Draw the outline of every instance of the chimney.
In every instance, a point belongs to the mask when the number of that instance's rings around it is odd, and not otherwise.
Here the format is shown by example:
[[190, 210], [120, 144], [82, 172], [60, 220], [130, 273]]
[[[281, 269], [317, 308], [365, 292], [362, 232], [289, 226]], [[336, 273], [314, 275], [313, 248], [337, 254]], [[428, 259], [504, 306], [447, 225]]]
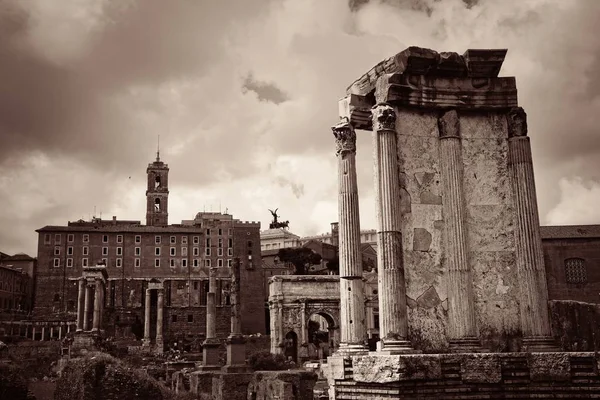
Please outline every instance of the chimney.
[[339, 246], [339, 223], [337, 222], [332, 222], [331, 225], [331, 237], [332, 237], [331, 241], [332, 245], [337, 246]]
[[114, 216], [112, 218], [112, 224], [115, 225], [117, 224], [117, 218], [118, 217]]

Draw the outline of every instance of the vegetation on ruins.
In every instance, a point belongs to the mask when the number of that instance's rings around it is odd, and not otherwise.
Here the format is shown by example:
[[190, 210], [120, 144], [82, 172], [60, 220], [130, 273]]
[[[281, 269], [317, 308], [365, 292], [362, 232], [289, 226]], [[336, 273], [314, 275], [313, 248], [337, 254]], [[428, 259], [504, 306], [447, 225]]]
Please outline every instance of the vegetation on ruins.
[[278, 256], [280, 261], [285, 263], [290, 262], [295, 268], [294, 275], [307, 275], [310, 266], [320, 264], [322, 259], [321, 255], [309, 248], [303, 247], [296, 248], [285, 248], [279, 249]]
[[289, 364], [286, 360], [285, 356], [281, 354], [273, 354], [268, 351], [258, 351], [250, 355], [248, 362], [251, 368], [255, 371], [272, 371], [285, 370], [289, 368]]

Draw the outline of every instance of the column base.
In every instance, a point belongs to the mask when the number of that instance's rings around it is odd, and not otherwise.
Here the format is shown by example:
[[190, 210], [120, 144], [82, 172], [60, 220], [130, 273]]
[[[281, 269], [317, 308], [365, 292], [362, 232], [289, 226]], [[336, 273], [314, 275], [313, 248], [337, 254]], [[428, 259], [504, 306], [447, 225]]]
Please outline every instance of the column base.
[[242, 335], [230, 335], [227, 339], [227, 365], [222, 368], [230, 367], [231, 371], [223, 370], [224, 372], [245, 372], [241, 369], [237, 371], [236, 368], [246, 367], [246, 350], [245, 346], [246, 340]]
[[419, 354], [423, 352], [420, 350], [415, 350], [412, 346], [411, 342], [407, 340], [389, 339], [381, 339], [377, 344], [377, 354], [391, 355], [404, 354]]
[[521, 352], [557, 352], [562, 351], [560, 347], [556, 345], [554, 338], [550, 336], [541, 336], [537, 337], [527, 337], [523, 338]]
[[240, 364], [236, 365], [226, 365], [220, 368], [223, 373], [230, 373], [228, 374], [235, 373], [245, 373], [252, 372], [251, 368], [248, 366], [244, 364]]
[[151, 345], [151, 339], [149, 338], [145, 338], [143, 339], [142, 340], [142, 347], [150, 347]]
[[155, 341], [155, 352], [158, 354], [162, 354], [164, 351], [164, 345], [163, 338], [161, 337], [157, 337]]
[[215, 338], [207, 338], [202, 345], [203, 359], [202, 364], [202, 368], [199, 370], [209, 370], [220, 369], [219, 364], [219, 348], [221, 344], [219, 340]]
[[475, 337], [465, 337], [467, 338], [453, 339], [449, 340], [449, 349], [450, 353], [485, 353], [490, 351], [482, 347], [480, 341]]
[[347, 357], [355, 355], [364, 355], [368, 354], [369, 350], [365, 344], [355, 343], [340, 343], [338, 348], [333, 355], [341, 357]]

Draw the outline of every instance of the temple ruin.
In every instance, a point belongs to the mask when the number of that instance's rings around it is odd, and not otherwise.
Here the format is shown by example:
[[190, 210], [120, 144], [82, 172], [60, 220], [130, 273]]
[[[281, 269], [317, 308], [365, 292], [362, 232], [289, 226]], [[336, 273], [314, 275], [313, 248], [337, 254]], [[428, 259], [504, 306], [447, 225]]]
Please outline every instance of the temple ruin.
[[[339, 183], [340, 306], [341, 341], [338, 353], [327, 360], [331, 399], [409, 398], [455, 398], [453, 392], [478, 392], [482, 397], [515, 389], [526, 395], [553, 396], [549, 389], [563, 393], [600, 391], [597, 378], [597, 358], [594, 353], [562, 353], [552, 337], [530, 143], [525, 111], [518, 106], [515, 77], [498, 77], [507, 50], [468, 50], [462, 55], [411, 47], [381, 62], [351, 84], [339, 104], [340, 122], [332, 128], [335, 137]], [[359, 251], [359, 209], [355, 159], [357, 130], [371, 131], [377, 213], [380, 335], [377, 352], [368, 352], [366, 342], [364, 293]], [[578, 381], [576, 371], [587, 368], [596, 379], [593, 388]], [[414, 299], [427, 298], [417, 304]]]

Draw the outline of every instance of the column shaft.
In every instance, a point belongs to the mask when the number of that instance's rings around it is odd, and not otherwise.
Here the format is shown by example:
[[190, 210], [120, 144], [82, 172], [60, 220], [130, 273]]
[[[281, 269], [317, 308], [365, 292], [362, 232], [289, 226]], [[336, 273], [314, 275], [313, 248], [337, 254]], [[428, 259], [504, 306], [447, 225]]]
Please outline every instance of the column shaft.
[[77, 331], [83, 330], [84, 320], [84, 312], [85, 286], [85, 282], [84, 278], [79, 280], [78, 291], [77, 314]]
[[92, 331], [99, 331], [100, 319], [100, 315], [101, 309], [100, 311], [101, 297], [100, 289], [101, 281], [98, 279], [95, 284], [94, 295], [93, 319]]
[[231, 305], [231, 332], [230, 336], [240, 336], [242, 332], [241, 331], [241, 310], [239, 302], [240, 298], [240, 259], [236, 258], [234, 261], [232, 270], [231, 283], [230, 303]]
[[216, 294], [213, 292], [209, 292], [207, 295], [207, 304], [206, 311], [207, 309], [206, 328], [206, 338], [211, 339], [216, 338], [216, 309], [215, 298]]
[[162, 289], [159, 289], [157, 295], [157, 311], [156, 334], [156, 338], [157, 342], [162, 340], [163, 332], [163, 319], [164, 297], [164, 293]]
[[301, 340], [302, 340], [301, 344], [305, 344], [308, 343], [307, 333], [306, 314], [306, 302], [302, 302], [301, 307], [301, 331], [302, 329]]
[[529, 351], [548, 351], [557, 350], [552, 339], [552, 333], [549, 320], [548, 297], [538, 212], [530, 143], [527, 133], [526, 115], [522, 107], [511, 110], [507, 117], [509, 136], [509, 147], [508, 160], [510, 177], [515, 197], [516, 221], [515, 241], [516, 247], [516, 261], [520, 287], [520, 305], [521, 327], [524, 338], [523, 347]]
[[378, 227], [377, 241], [378, 245], [378, 275], [380, 330], [380, 350], [387, 350], [397, 352], [411, 352], [411, 344], [407, 341], [408, 331], [405, 278], [401, 228], [400, 187], [395, 109], [386, 104], [379, 104], [373, 108], [373, 136], [375, 171], [375, 187]]
[[443, 212], [445, 236], [445, 251], [448, 276], [447, 286], [448, 294], [448, 332], [451, 348], [457, 351], [473, 350], [479, 346], [473, 299], [474, 297], [472, 279], [472, 274], [468, 259], [467, 229], [463, 179], [464, 171], [458, 114], [453, 110], [446, 113], [439, 119], [440, 143], [440, 163], [444, 196], [443, 203]]
[[83, 330], [85, 331], [89, 330], [89, 320], [90, 310], [92, 307], [92, 288], [86, 284], [85, 287], [85, 300], [84, 309]]
[[338, 161], [338, 191], [339, 241], [340, 306], [341, 339], [340, 350], [345, 351], [366, 351], [366, 340], [364, 294], [360, 245], [359, 203], [356, 170], [356, 133], [348, 121], [343, 121], [332, 128], [336, 141], [336, 150]]
[[145, 300], [144, 333], [144, 340], [148, 342], [149, 344], [150, 336], [150, 314], [151, 306], [151, 293], [150, 289], [146, 289]]

